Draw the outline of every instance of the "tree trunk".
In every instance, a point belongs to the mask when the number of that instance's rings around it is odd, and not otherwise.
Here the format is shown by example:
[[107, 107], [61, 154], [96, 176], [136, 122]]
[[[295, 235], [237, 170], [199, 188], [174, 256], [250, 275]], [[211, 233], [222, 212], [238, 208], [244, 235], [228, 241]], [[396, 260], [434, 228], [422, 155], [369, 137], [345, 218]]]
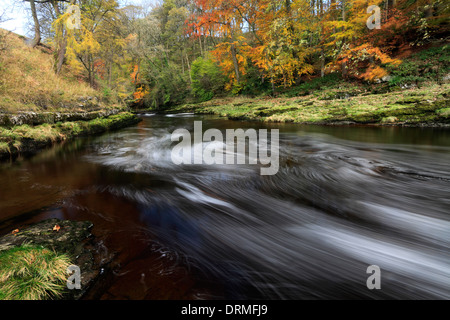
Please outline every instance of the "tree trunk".
[[[341, 71], [344, 78], [348, 77], [347, 76], [347, 63], [344, 61], [341, 66]], [[346, 17], [345, 4], [346, 3], [345, 0], [342, 0], [342, 21], [345, 21]], [[346, 39], [345, 40], [345, 36], [342, 40], [342, 47], [344, 47]]]
[[320, 59], [321, 65], [321, 77], [323, 78], [325, 74], [325, 56], [324, 47], [322, 44], [321, 49], [321, 61]]
[[89, 67], [88, 74], [88, 78], [89, 84], [92, 88], [93, 86], [92, 82], [93, 84], [92, 77], [92, 72], [90, 68]]
[[56, 74], [59, 75], [62, 69], [63, 64], [65, 59], [65, 56], [67, 48], [67, 34], [65, 34], [64, 37], [60, 43], [60, 47], [59, 48], [56, 69]]
[[[61, 34], [63, 38], [58, 41], [58, 51], [56, 65], [56, 74], [59, 75], [61, 71], [64, 61], [67, 48], [67, 31], [66, 33], [63, 26], [61, 26], [60, 33]], [[57, 4], [57, 1], [52, 1], [52, 4], [54, 8], [57, 17], [59, 18], [61, 14], [61, 13]]]
[[34, 28], [35, 36], [33, 41], [31, 45], [33, 48], [37, 46], [41, 41], [40, 24], [38, 18], [35, 4], [34, 0], [30, 0], [30, 4], [32, 15], [34, 22]]
[[272, 91], [272, 95], [274, 96], [276, 92], [275, 91], [275, 82], [272, 74], [271, 76], [271, 81]]
[[429, 18], [433, 16], [433, 10], [434, 12], [433, 4], [429, 4], [426, 10], [425, 11], [425, 18]]
[[95, 81], [94, 76], [95, 78], [95, 72], [93, 60], [91, 55], [89, 55], [88, 58], [88, 71], [89, 83], [92, 89], [93, 88], [95, 87]]
[[388, 19], [389, 5], [389, 0], [386, 0], [385, 3], [385, 21], [389, 20]]
[[186, 58], [188, 69], [190, 82], [192, 86], [192, 81], [191, 68], [187, 52], [186, 54]]
[[202, 58], [204, 56], [203, 51], [202, 45], [201, 34], [199, 34], [199, 41], [200, 51]]
[[[321, 56], [320, 60], [321, 66], [321, 77], [323, 78], [325, 74], [325, 53], [324, 46], [322, 43], [321, 48]], [[323, 15], [323, 0], [319, 0], [319, 18], [322, 23]], [[322, 28], [322, 24], [321, 22], [320, 32], [321, 36], [323, 31]]]
[[235, 44], [231, 44], [231, 53], [234, 66], [236, 78], [237, 83], [241, 83], [240, 82], [239, 65], [238, 65], [236, 49]]
[[108, 81], [108, 87], [111, 88], [112, 88], [111, 83], [112, 85], [112, 74], [113, 62], [111, 61], [109, 62]]
[[183, 48], [181, 48], [181, 58], [182, 72], [183, 76], [185, 74], [184, 61], [183, 52]]

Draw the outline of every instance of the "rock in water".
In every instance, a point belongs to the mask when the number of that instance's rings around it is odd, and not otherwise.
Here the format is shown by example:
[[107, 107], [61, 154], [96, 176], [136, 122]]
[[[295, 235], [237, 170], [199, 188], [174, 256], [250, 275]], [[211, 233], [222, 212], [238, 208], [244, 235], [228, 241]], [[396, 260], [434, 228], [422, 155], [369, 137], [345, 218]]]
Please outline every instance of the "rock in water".
[[94, 258], [94, 251], [93, 238], [91, 231], [93, 224], [88, 221], [78, 221], [60, 220], [55, 218], [46, 220], [22, 229], [16, 229], [0, 238], [0, 251], [7, 250], [26, 244], [41, 246], [54, 250], [58, 253], [62, 254], [66, 254], [70, 256], [74, 265], [80, 267], [81, 275], [81, 290], [67, 290], [63, 296], [64, 299], [79, 299], [83, 296], [98, 277], [101, 269], [105, 265], [99, 265]]

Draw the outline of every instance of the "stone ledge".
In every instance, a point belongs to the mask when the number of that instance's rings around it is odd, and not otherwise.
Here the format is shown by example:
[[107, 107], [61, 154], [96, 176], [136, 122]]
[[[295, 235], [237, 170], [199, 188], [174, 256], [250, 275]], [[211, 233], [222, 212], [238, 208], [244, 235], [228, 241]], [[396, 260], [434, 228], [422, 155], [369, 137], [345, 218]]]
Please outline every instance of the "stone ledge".
[[66, 113], [60, 112], [25, 112], [14, 114], [0, 113], [0, 126], [9, 127], [27, 124], [28, 125], [38, 125], [46, 123], [51, 124], [59, 122], [82, 121], [87, 121], [92, 120], [97, 118], [106, 117], [117, 114], [124, 111], [121, 109], [110, 109], [108, 110], [103, 110], [87, 112], [70, 112]]

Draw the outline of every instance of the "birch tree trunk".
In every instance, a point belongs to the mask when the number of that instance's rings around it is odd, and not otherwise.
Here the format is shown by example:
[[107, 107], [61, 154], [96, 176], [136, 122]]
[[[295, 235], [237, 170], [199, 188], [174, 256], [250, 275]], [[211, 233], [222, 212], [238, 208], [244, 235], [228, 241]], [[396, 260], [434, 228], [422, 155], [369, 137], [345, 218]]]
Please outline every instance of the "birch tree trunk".
[[34, 0], [29, 0], [31, 9], [32, 15], [34, 22], [34, 30], [35, 36], [33, 41], [31, 45], [33, 48], [40, 44], [41, 40], [40, 25], [39, 20], [37, 14], [36, 8]]

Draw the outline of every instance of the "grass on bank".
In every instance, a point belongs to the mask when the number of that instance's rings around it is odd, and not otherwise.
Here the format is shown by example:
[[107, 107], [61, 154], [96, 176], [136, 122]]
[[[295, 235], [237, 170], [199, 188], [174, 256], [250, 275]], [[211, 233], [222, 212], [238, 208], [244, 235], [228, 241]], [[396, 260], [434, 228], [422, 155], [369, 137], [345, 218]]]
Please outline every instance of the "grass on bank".
[[9, 113], [53, 111], [73, 112], [99, 108], [102, 103], [112, 108], [119, 103], [114, 95], [107, 95], [90, 87], [81, 76], [65, 65], [61, 75], [56, 75], [54, 69], [54, 56], [51, 52], [47, 52], [43, 49], [29, 47], [24, 42], [23, 38], [11, 32], [0, 29], [0, 37], [4, 38], [5, 43], [0, 55], [0, 113]]
[[50, 299], [60, 297], [66, 286], [67, 275], [66, 271], [70, 264], [70, 258], [66, 255], [57, 254], [56, 252], [42, 247], [28, 245], [24, 245], [6, 251], [0, 252], [0, 300], [39, 300]]
[[214, 114], [236, 120], [253, 120], [271, 122], [315, 123], [352, 122], [359, 123], [398, 124], [449, 123], [450, 89], [450, 44], [437, 42], [433, 45], [416, 51], [408, 56], [401, 58], [402, 63], [397, 66], [388, 68], [389, 77], [381, 81], [375, 82], [365, 82], [354, 79], [343, 79], [340, 73], [334, 73], [310, 79], [306, 77], [298, 84], [290, 88], [277, 88], [276, 97], [265, 95], [247, 97], [241, 96], [231, 96], [215, 99], [205, 102], [172, 107], [164, 111], [173, 112], [190, 112]]
[[450, 103], [450, 83], [441, 85], [435, 84], [424, 85], [421, 89], [416, 87], [399, 91], [376, 94], [364, 92], [356, 95], [354, 88], [334, 88], [334, 90], [318, 90], [305, 96], [286, 97], [231, 97], [213, 100], [198, 104], [189, 104], [172, 108], [169, 112], [193, 112], [207, 114], [214, 114], [234, 120], [253, 120], [271, 122], [318, 123], [328, 123], [345, 121], [359, 123], [377, 123], [381, 124], [392, 123], [412, 124], [427, 123], [450, 123], [449, 107]]
[[139, 122], [137, 116], [128, 112], [125, 112], [102, 118], [98, 118], [88, 121], [59, 122], [55, 124], [44, 124], [36, 126], [24, 125], [8, 128], [0, 127], [0, 155], [11, 154], [30, 151], [29, 149], [40, 148], [61, 141], [67, 140], [77, 136], [95, 134], [118, 129]]

